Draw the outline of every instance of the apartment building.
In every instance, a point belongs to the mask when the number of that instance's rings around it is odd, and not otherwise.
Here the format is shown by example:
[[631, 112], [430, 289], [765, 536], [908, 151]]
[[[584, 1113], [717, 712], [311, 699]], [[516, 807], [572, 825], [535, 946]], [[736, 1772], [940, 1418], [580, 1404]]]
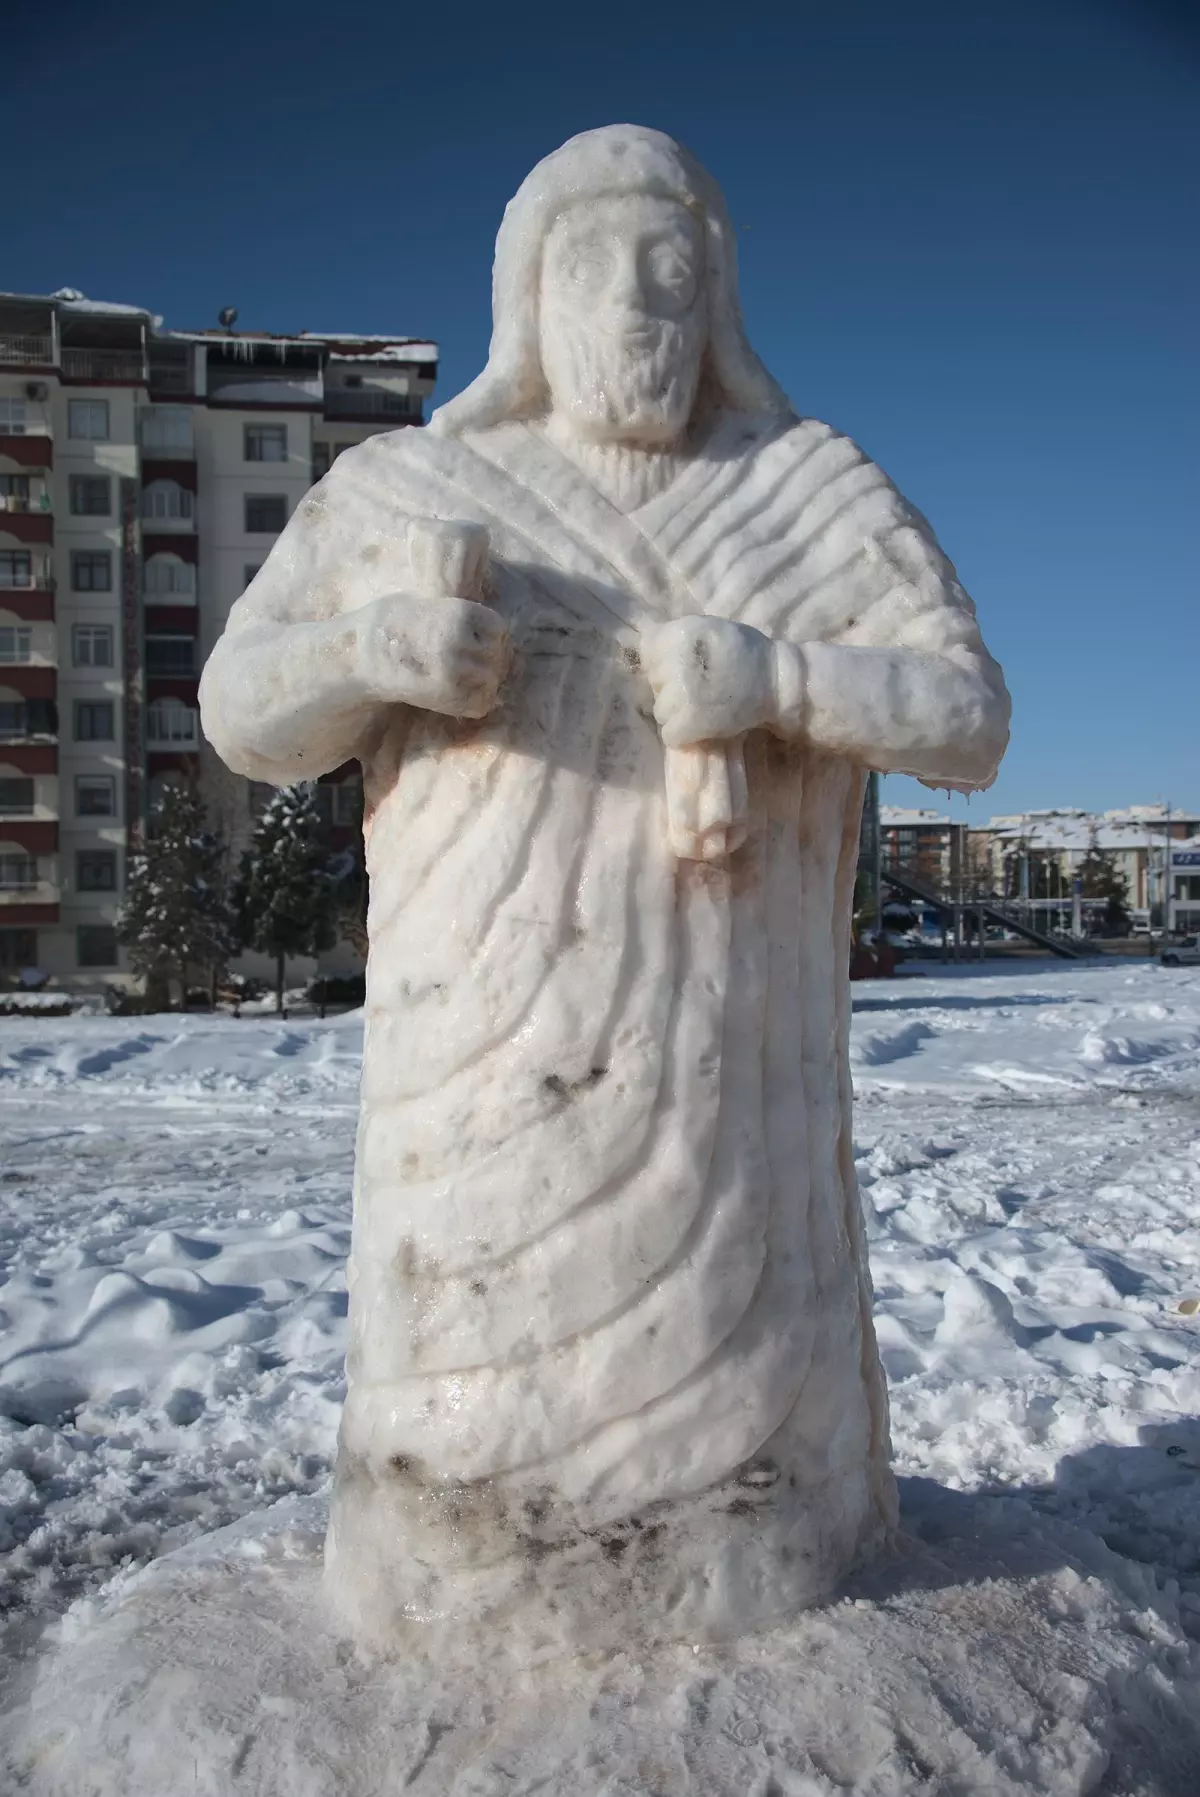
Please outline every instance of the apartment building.
[[1078, 808], [1052, 808], [995, 816], [976, 825], [952, 823], [948, 815], [937, 810], [880, 806], [879, 819], [882, 864], [929, 888], [952, 894], [957, 890], [960, 867], [964, 893], [988, 892], [1064, 918], [1072, 913], [1077, 869], [1094, 847], [1110, 858], [1125, 884], [1130, 910], [1147, 914], [1174, 934], [1200, 928], [1200, 814], [1159, 803], [1090, 813]]
[[[437, 344], [401, 337], [168, 330], [145, 308], [91, 302], [71, 289], [50, 296], [0, 295], [0, 984], [36, 969], [67, 989], [95, 989], [126, 972], [114, 930], [129, 856], [142, 842], [148, 809], [164, 780], [202, 775], [222, 824], [236, 843], [262, 796], [224, 770], [201, 739], [197, 700], [198, 674], [230, 611], [305, 492], [342, 450], [377, 432], [421, 424], [437, 373]], [[350, 830], [358, 802], [356, 769], [345, 768], [322, 783], [333, 839]]]

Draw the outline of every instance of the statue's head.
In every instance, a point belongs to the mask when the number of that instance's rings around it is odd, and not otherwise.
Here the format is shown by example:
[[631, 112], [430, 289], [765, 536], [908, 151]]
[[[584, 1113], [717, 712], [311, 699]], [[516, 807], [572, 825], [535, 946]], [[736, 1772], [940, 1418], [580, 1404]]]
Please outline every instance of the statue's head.
[[469, 388], [434, 415], [434, 428], [449, 435], [515, 418], [555, 417], [584, 438], [656, 445], [673, 441], [685, 429], [699, 402], [740, 411], [788, 413], [788, 403], [747, 344], [741, 323], [732, 232], [720, 189], [685, 149], [661, 133], [633, 126], [614, 126], [578, 135], [536, 166], [508, 206], [497, 241], [493, 283], [493, 336], [487, 369]]

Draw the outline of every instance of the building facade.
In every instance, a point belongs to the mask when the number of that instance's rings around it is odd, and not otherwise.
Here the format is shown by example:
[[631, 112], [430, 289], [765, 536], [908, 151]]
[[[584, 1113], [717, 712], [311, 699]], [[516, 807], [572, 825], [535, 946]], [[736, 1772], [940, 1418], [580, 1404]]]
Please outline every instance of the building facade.
[[[302, 497], [342, 450], [379, 431], [420, 425], [437, 375], [437, 345], [425, 339], [168, 331], [146, 309], [93, 303], [65, 289], [52, 297], [0, 295], [0, 985], [38, 973], [69, 989], [89, 990], [121, 979], [127, 969], [115, 935], [128, 858], [142, 843], [149, 806], [165, 780], [200, 776], [231, 843], [243, 839], [262, 794], [227, 773], [202, 742], [197, 701], [198, 674], [229, 613]], [[334, 843], [358, 818], [357, 769], [331, 775], [320, 790]]]
[[[1064, 930], [1072, 927], [1080, 866], [1094, 850], [1108, 858], [1124, 885], [1127, 908], [1147, 926], [1177, 934], [1200, 929], [1200, 813], [1153, 803], [1095, 814], [1067, 807], [995, 816], [981, 824], [952, 823], [948, 815], [934, 810], [880, 806], [882, 865], [904, 872], [913, 880], [947, 896], [985, 894], [1018, 903]], [[1082, 900], [1082, 911], [1104, 912], [1103, 901]]]

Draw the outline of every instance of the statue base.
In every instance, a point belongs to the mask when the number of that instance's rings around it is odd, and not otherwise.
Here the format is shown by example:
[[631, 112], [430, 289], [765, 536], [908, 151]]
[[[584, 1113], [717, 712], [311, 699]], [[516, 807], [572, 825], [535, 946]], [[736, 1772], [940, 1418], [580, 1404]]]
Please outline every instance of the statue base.
[[913, 1482], [906, 1493], [902, 1550], [858, 1577], [841, 1601], [723, 1646], [687, 1644], [570, 1657], [548, 1650], [519, 1661], [490, 1630], [462, 1629], [470, 1670], [432, 1658], [421, 1626], [403, 1627], [386, 1658], [366, 1656], [340, 1635], [321, 1599], [321, 1506], [290, 1502], [169, 1556], [68, 1617], [57, 1646], [35, 1665], [21, 1710], [0, 1717], [10, 1788], [45, 1797], [149, 1797], [184, 1788], [200, 1797], [527, 1797], [617, 1797], [813, 1797], [849, 1788], [912, 1797], [935, 1790], [988, 1791], [992, 1797], [1075, 1797], [1099, 1789], [1175, 1797], [1196, 1791], [1200, 1760], [1200, 1696], [1196, 1651], [1148, 1569], [1120, 1559], [1090, 1533], [1042, 1520], [1022, 1499], [970, 1498]]
[[598, 1523], [547, 1492], [486, 1481], [463, 1486], [424, 1484], [402, 1467], [374, 1468], [342, 1451], [338, 1463], [326, 1550], [325, 1593], [332, 1612], [360, 1645], [386, 1649], [408, 1625], [419, 1623], [428, 1653], [443, 1663], [475, 1656], [478, 1633], [488, 1630], [511, 1657], [616, 1650], [667, 1642], [724, 1641], [826, 1600], [851, 1570], [885, 1547], [895, 1524], [894, 1484], [888, 1468], [873, 1482], [869, 1464], [823, 1491], [807, 1489], [765, 1452], [724, 1483], [692, 1498], [660, 1502], [630, 1517]]

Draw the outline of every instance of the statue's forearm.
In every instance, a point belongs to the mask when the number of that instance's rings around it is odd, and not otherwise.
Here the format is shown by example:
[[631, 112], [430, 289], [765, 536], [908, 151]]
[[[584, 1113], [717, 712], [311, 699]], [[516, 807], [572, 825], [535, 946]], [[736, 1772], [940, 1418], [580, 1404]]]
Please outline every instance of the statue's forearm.
[[205, 670], [200, 695], [205, 733], [228, 766], [249, 777], [282, 784], [315, 778], [356, 755], [381, 708], [408, 704], [456, 717], [483, 717], [491, 707], [508, 662], [508, 638], [502, 619], [485, 605], [451, 596], [433, 599], [393, 593], [333, 619], [294, 623], [248, 617], [221, 638]]
[[265, 623], [226, 634], [217, 645], [204, 670], [199, 692], [204, 732], [228, 766], [250, 778], [281, 784], [313, 779], [354, 756], [377, 708], [361, 672], [356, 626], [352, 616], [307, 623]]
[[818, 643], [800, 646], [779, 642], [774, 645], [775, 729], [779, 735], [801, 739], [884, 772], [906, 772], [938, 785], [967, 790], [989, 785], [1007, 741], [1009, 702], [999, 670], [984, 652], [957, 648], [944, 655], [909, 649], [860, 648]]

